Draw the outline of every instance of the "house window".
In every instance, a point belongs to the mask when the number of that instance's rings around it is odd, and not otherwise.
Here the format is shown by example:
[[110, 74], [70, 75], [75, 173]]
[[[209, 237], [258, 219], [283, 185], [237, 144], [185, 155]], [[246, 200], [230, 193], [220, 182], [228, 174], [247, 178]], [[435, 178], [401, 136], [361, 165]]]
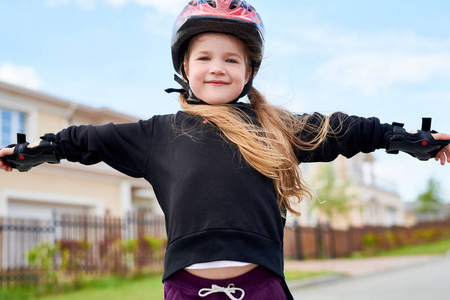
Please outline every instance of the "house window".
[[397, 212], [395, 208], [391, 207], [387, 207], [385, 210], [385, 226], [390, 227], [396, 225], [396, 218]]
[[0, 108], [0, 122], [1, 126], [0, 137], [1, 148], [10, 144], [16, 143], [16, 133], [25, 133], [25, 114], [21, 112], [5, 109]]

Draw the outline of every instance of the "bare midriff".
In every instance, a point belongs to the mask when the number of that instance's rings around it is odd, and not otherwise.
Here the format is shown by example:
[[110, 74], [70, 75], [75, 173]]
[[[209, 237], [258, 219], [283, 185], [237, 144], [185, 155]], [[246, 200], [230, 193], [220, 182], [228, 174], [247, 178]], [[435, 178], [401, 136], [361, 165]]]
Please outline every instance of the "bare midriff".
[[212, 268], [208, 269], [186, 269], [184, 270], [193, 275], [201, 278], [217, 280], [226, 279], [237, 277], [242, 275], [252, 270], [259, 265], [253, 264], [249, 264], [249, 265], [237, 267]]

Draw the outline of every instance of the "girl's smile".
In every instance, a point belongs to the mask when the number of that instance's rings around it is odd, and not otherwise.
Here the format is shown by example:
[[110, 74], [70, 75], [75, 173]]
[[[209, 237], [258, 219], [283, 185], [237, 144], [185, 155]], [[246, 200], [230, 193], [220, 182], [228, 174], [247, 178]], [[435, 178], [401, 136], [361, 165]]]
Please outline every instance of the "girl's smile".
[[228, 84], [227, 82], [219, 80], [209, 80], [211, 81], [206, 81], [206, 83], [214, 86], [223, 86]]
[[226, 104], [236, 99], [241, 93], [250, 76], [244, 45], [242, 41], [228, 34], [214, 33], [205, 33], [193, 38], [188, 49], [184, 65], [185, 71], [188, 78], [190, 86], [195, 96], [200, 99], [209, 104]]

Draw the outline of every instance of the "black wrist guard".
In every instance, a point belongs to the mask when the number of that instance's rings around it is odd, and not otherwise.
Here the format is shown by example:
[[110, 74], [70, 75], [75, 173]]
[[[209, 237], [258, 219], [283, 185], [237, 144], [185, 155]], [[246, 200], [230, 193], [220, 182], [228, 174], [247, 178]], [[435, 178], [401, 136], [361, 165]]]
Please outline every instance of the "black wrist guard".
[[444, 147], [449, 144], [450, 140], [435, 140], [430, 133], [438, 133], [435, 131], [431, 131], [431, 118], [423, 118], [422, 123], [422, 130], [418, 130], [417, 133], [408, 133], [403, 127], [403, 123], [393, 123], [393, 133], [389, 140], [386, 152], [392, 154], [398, 154], [399, 150], [405, 152], [421, 160], [425, 161], [436, 156], [442, 147]]
[[60, 157], [55, 149], [55, 143], [54, 145], [55, 137], [51, 134], [47, 134], [40, 138], [43, 139], [38, 146], [32, 148], [28, 148], [29, 143], [26, 140], [26, 134], [17, 134], [17, 144], [13, 144], [8, 146], [10, 148], [15, 147], [13, 154], [2, 157], [2, 160], [6, 161], [12, 168], [16, 168], [21, 172], [25, 172], [36, 166], [46, 162], [55, 164], [60, 162]]

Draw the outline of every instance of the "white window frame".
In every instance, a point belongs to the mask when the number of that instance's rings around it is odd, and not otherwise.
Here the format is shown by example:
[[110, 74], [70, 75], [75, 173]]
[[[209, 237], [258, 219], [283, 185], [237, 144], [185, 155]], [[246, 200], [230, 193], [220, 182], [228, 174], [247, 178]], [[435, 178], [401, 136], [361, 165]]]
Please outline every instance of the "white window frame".
[[4, 190], [0, 198], [0, 213], [3, 215], [8, 215], [9, 209], [9, 204], [10, 200], [19, 201], [25, 201], [33, 203], [39, 205], [40, 203], [60, 205], [67, 205], [83, 207], [89, 208], [89, 209], [94, 215], [101, 216], [104, 214], [105, 205], [103, 200], [98, 198], [88, 197], [73, 196], [49, 193], [40, 193], [16, 190], [10, 190], [6, 189], [8, 190]]
[[[16, 139], [16, 133], [25, 133], [26, 125], [26, 120], [27, 118], [25, 113], [19, 111], [11, 110], [3, 108], [0, 107], [0, 123], [2, 127], [0, 131], [0, 142], [2, 146], [6, 146], [10, 144], [15, 143]], [[3, 142], [3, 138], [4, 138], [3, 134], [4, 132], [3, 127], [4, 123], [3, 116], [3, 112], [9, 112], [11, 116], [9, 134], [10, 138], [4, 145]], [[20, 115], [24, 116], [23, 130], [20, 130]]]
[[[37, 129], [37, 122], [38, 118], [37, 107], [33, 105], [26, 104], [21, 102], [13, 101], [4, 98], [0, 98], [0, 110], [8, 110], [14, 112], [19, 112], [24, 114], [25, 116], [24, 132], [27, 136], [27, 140], [32, 141], [37, 140], [38, 136]], [[12, 133], [12, 142], [15, 143], [15, 136], [17, 131]], [[1, 113], [0, 115], [0, 122], [1, 120]], [[16, 130], [14, 127], [12, 130]], [[1, 144], [1, 137], [0, 142]]]

